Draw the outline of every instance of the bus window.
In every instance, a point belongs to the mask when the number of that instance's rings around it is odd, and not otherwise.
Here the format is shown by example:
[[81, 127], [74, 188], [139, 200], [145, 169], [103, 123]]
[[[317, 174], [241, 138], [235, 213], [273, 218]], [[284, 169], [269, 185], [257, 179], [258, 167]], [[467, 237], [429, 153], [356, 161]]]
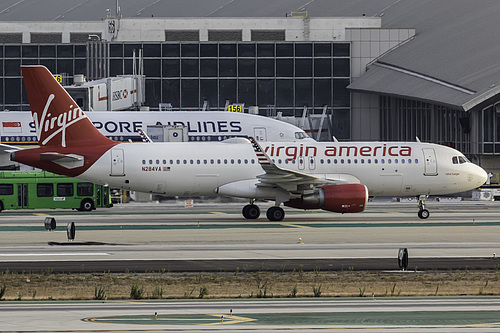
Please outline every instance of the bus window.
[[94, 185], [92, 183], [86, 182], [84, 183], [77, 183], [77, 196], [92, 196], [93, 194], [93, 189]]
[[40, 183], [38, 184], [37, 185], [37, 196], [40, 197], [52, 197], [54, 192], [53, 191], [53, 184], [51, 183]]
[[0, 195], [12, 195], [14, 193], [14, 189], [13, 184], [0, 184]]
[[57, 186], [57, 196], [64, 197], [73, 196], [73, 183], [58, 183]]
[[[111, 200], [109, 188], [102, 185], [98, 185], [76, 179], [58, 175], [43, 171], [0, 171], [0, 212], [4, 209], [44, 209], [49, 208], [86, 210], [98, 208], [108, 208], [113, 206]], [[78, 192], [78, 196], [74, 195]]]

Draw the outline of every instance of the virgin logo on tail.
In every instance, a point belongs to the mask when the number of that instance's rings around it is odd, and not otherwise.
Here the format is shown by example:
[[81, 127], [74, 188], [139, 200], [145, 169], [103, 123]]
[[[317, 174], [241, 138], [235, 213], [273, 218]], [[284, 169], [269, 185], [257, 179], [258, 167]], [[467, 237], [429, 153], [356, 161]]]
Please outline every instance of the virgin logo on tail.
[[99, 145], [113, 145], [117, 143], [105, 137], [99, 132], [73, 99], [55, 79], [52, 75], [45, 67], [37, 65], [31, 66], [22, 66], [22, 71], [27, 94], [30, 104], [36, 130], [41, 147], [67, 148], [71, 146], [84, 146], [93, 147]]
[[71, 104], [68, 111], [59, 113], [59, 115], [51, 117], [53, 115], [48, 112], [50, 105], [55, 98], [55, 94], [50, 94], [43, 110], [41, 117], [39, 117], [37, 112], [33, 110], [33, 115], [36, 131], [39, 138], [42, 138], [42, 131], [47, 134], [51, 131], [53, 132], [44, 138], [40, 145], [43, 146], [50, 142], [57, 134], [62, 133], [61, 142], [61, 147], [66, 147], [66, 129], [70, 126], [83, 119], [88, 118], [78, 106], [74, 108]]
[[74, 177], [84, 172], [89, 168], [110, 149], [119, 143], [105, 137], [99, 132], [72, 98], [45, 67], [37, 65], [22, 66], [22, 72], [36, 131], [39, 139], [40, 147], [20, 150], [10, 157], [15, 161], [49, 171]]

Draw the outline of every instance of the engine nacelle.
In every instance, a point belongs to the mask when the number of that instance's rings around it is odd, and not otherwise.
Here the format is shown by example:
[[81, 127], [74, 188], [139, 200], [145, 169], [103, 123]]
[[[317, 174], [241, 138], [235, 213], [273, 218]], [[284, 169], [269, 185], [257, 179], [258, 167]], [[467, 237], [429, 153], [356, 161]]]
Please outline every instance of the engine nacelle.
[[328, 211], [342, 213], [354, 213], [361, 212], [365, 209], [368, 198], [368, 190], [366, 186], [361, 184], [343, 184], [339, 185], [328, 185], [319, 187], [317, 192], [309, 194], [304, 194], [301, 199], [295, 199], [295, 202], [284, 203], [289, 207], [308, 209], [320, 208]]
[[267, 199], [272, 199], [276, 197], [276, 188], [270, 187], [261, 187], [257, 186], [258, 180], [256, 179], [250, 179], [248, 180], [244, 180], [233, 182], [226, 184], [222, 185], [215, 189], [215, 193], [225, 196], [239, 197], [244, 198]]
[[321, 207], [317, 205], [305, 204], [301, 198], [293, 198], [295, 199], [290, 199], [289, 201], [282, 203], [286, 206], [298, 209], [311, 210], [318, 209], [322, 209]]

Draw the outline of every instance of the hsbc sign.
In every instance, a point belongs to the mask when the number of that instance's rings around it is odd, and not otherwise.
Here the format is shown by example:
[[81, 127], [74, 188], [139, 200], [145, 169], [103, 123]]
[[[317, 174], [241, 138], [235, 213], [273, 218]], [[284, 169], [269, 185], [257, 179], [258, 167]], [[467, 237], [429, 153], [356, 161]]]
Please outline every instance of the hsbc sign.
[[117, 101], [122, 99], [126, 99], [128, 96], [128, 91], [127, 89], [123, 89], [121, 90], [117, 90], [112, 92], [112, 101]]
[[138, 102], [137, 90], [135, 87], [135, 82], [133, 77], [120, 77], [112, 80], [108, 80], [104, 83], [100, 83], [92, 88], [92, 106], [95, 111], [118, 110], [128, 109], [133, 106], [135, 102]]

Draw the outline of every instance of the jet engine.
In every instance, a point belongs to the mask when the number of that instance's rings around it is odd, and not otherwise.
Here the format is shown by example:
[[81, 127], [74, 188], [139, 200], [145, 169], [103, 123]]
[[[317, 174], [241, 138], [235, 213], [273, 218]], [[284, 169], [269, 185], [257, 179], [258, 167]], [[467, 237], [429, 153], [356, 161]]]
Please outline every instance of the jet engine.
[[361, 184], [343, 184], [339, 185], [327, 185], [319, 187], [315, 193], [305, 194], [300, 198], [294, 199], [284, 203], [287, 206], [302, 209], [321, 209], [333, 212], [342, 213], [354, 213], [361, 212], [365, 209], [368, 198], [368, 190], [366, 186]]

